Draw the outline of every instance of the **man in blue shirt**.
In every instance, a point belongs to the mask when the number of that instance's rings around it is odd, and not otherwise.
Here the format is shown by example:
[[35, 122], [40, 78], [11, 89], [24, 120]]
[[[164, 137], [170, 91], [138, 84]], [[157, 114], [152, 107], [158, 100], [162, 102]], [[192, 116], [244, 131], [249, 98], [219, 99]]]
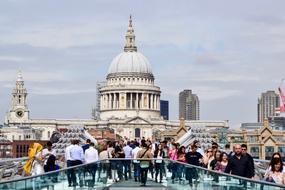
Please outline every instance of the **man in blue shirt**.
[[87, 150], [90, 146], [91, 140], [89, 139], [87, 139], [86, 142], [87, 143], [82, 146], [83, 150], [84, 154], [86, 149]]

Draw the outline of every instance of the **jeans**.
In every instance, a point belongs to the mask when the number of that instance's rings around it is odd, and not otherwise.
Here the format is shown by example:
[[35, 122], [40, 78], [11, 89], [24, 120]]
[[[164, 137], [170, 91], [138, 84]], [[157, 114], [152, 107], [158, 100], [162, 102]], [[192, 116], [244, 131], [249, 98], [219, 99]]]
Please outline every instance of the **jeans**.
[[109, 163], [100, 163], [100, 164], [98, 168], [98, 179], [102, 178], [101, 177], [101, 173], [103, 173], [101, 172], [106, 173], [106, 177], [110, 179], [111, 179], [111, 164]]
[[116, 162], [118, 176], [121, 181], [123, 178], [123, 161], [119, 160], [114, 161]]
[[133, 163], [134, 167], [134, 175], [135, 181], [138, 177], [140, 182], [140, 163]]
[[198, 174], [196, 169], [194, 168], [186, 168], [186, 179], [190, 180], [189, 181], [190, 186], [192, 183], [192, 179], [195, 178], [193, 179], [198, 179]]
[[147, 176], [148, 168], [140, 168], [141, 182], [145, 185], [147, 180]]
[[178, 163], [173, 163], [172, 166], [172, 175], [171, 179], [174, 180], [177, 176]]
[[177, 164], [177, 176], [179, 179], [180, 180], [182, 178], [185, 171], [185, 169], [184, 165], [180, 164]]
[[158, 173], [160, 176], [160, 181], [162, 181], [162, 176], [164, 165], [163, 163], [155, 163], [155, 172], [156, 170], [155, 178], [156, 182], [157, 181]]
[[131, 160], [124, 160], [123, 162], [124, 170], [124, 174], [125, 180], [127, 180], [129, 176], [130, 180], [131, 178]]
[[87, 171], [91, 174], [92, 178], [92, 184], [96, 183], [95, 182], [95, 177], [97, 169], [97, 163], [93, 163], [95, 164], [89, 165], [87, 167]]
[[[68, 184], [71, 186], [72, 181], [71, 174], [71, 169], [69, 169], [65, 172], [67, 173]], [[69, 160], [67, 160], [67, 168], [71, 166], [71, 161]]]
[[[74, 169], [72, 169], [70, 170], [71, 174], [70, 173], [71, 177], [71, 181], [73, 182], [73, 186], [76, 186], [77, 182], [76, 181], [76, 175]], [[80, 160], [71, 160], [70, 162], [70, 166], [74, 166], [82, 164], [82, 161]]]

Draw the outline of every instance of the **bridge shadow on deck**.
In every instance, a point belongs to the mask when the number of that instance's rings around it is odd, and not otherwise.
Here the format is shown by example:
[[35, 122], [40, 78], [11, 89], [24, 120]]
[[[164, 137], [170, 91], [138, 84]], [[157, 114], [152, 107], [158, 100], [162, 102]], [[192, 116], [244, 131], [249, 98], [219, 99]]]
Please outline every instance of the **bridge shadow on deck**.
[[124, 181], [120, 181], [109, 186], [108, 190], [144, 190], [142, 189], [151, 190], [170, 190], [166, 186], [160, 183], [157, 183], [150, 179], [148, 179], [146, 185], [147, 186], [140, 186], [141, 184], [140, 182], [136, 182], [132, 180]]

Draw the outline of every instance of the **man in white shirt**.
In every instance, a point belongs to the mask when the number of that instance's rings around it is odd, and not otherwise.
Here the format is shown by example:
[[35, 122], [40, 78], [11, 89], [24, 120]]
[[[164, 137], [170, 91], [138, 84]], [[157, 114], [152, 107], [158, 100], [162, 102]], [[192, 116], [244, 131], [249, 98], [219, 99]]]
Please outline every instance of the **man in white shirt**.
[[56, 158], [56, 150], [54, 149], [52, 149], [52, 142], [49, 141], [48, 143], [47, 141], [46, 148], [42, 150], [42, 155], [44, 158], [44, 165], [46, 165], [46, 163], [50, 155], [54, 155]]
[[[139, 179], [140, 182], [140, 162], [137, 160], [133, 160], [134, 170], [134, 177], [136, 182]], [[135, 142], [135, 146], [136, 146], [132, 151], [132, 158], [136, 159], [137, 157], [137, 153], [141, 150], [140, 146], [138, 142]]]
[[130, 146], [130, 141], [128, 141], [126, 146], [123, 147], [124, 155], [125, 153], [125, 158], [128, 158], [125, 160], [123, 162], [124, 170], [124, 174], [125, 180], [128, 180], [128, 178], [127, 174], [129, 174], [129, 179], [131, 179], [131, 160], [126, 160], [129, 159], [133, 158], [132, 157], [132, 150], [133, 150]]
[[[70, 149], [74, 146], [74, 140], [71, 140], [71, 144], [70, 145], [66, 147], [65, 152], [65, 154], [66, 166], [69, 167], [71, 166]], [[72, 181], [71, 174], [71, 170], [67, 170], [68, 185], [70, 188]]]
[[[70, 148], [69, 153], [70, 151], [70, 166], [74, 166], [82, 164], [84, 160], [84, 155], [82, 147], [79, 146], [79, 140], [74, 140], [74, 145]], [[74, 169], [71, 169], [71, 176], [73, 184], [73, 186], [76, 186], [77, 185], [75, 171], [74, 173]]]
[[98, 161], [98, 152], [94, 146], [95, 146], [93, 142], [91, 142], [89, 148], [85, 150], [85, 162], [87, 163], [91, 163], [93, 164], [88, 164], [86, 167], [88, 172], [92, 175], [92, 180], [90, 185], [89, 183], [89, 187], [93, 187], [95, 183], [95, 177], [97, 169], [97, 164], [99, 164], [95, 161]]

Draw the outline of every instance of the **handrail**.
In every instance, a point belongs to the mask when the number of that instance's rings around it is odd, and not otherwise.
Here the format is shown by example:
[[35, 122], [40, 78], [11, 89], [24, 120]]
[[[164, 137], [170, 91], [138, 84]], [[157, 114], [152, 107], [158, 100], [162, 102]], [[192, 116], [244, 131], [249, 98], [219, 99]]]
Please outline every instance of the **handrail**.
[[[0, 184], [3, 184], [15, 182], [25, 180], [36, 178], [43, 176], [57, 173], [62, 172], [64, 172], [71, 169], [81, 168], [97, 163], [109, 161], [128, 160], [159, 160], [161, 159], [151, 158], [153, 159], [141, 158], [134, 159], [130, 158], [123, 159], [117, 158], [110, 158], [112, 159], [108, 159], [100, 160], [95, 162], [84, 164], [74, 166], [54, 171], [44, 173], [39, 175], [23, 177], [21, 178], [5, 180], [6, 181], [0, 181]], [[282, 185], [265, 181], [251, 179], [235, 175], [216, 171], [207, 169], [202, 167], [184, 163], [182, 162], [172, 160], [168, 159], [162, 159], [165, 161], [174, 163], [178, 163], [183, 165], [201, 170], [207, 171], [208, 172], [213, 173], [224, 176], [231, 177], [236, 179], [243, 180], [249, 182], [256, 183], [262, 185], [268, 185], [276, 187], [285, 188], [285, 185]]]
[[4, 162], [4, 163], [7, 162], [13, 162], [24, 161], [28, 159], [28, 157], [22, 157], [18, 158], [12, 158], [2, 159], [0, 160], [0, 164]]
[[259, 159], [255, 159], [253, 160], [257, 162], [261, 162], [268, 163], [269, 165], [270, 161], [271, 160], [265, 160]]

